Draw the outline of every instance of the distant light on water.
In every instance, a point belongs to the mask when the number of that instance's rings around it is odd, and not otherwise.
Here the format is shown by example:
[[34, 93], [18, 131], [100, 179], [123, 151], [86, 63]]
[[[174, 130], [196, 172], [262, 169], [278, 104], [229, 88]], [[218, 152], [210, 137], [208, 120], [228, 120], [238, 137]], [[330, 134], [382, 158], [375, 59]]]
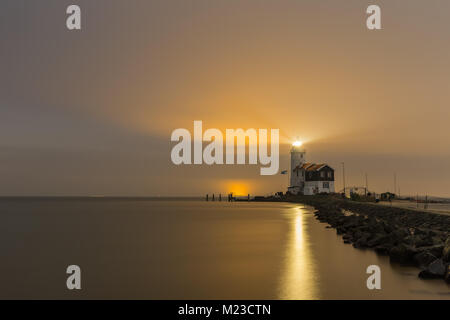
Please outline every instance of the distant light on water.
[[291, 144], [295, 147], [298, 147], [302, 146], [303, 143], [300, 141], [296, 141]]

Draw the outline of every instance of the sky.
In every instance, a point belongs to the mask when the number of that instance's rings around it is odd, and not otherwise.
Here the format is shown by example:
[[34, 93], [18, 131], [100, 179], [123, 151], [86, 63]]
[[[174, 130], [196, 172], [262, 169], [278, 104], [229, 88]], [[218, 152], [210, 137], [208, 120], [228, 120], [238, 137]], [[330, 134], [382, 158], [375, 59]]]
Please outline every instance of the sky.
[[[230, 192], [263, 195], [287, 189], [287, 175], [260, 176], [260, 165], [207, 165], [176, 166], [170, 161], [171, 132], [179, 127], [193, 131], [193, 120], [202, 120], [204, 128], [275, 128], [280, 130], [280, 170], [289, 169], [289, 145], [296, 139], [303, 140], [309, 162], [326, 162], [336, 170], [336, 190], [342, 189], [342, 161], [345, 165], [347, 185], [363, 186], [367, 173], [369, 189], [379, 192], [394, 191], [394, 172], [401, 194], [450, 196], [450, 77], [450, 4], [447, 0], [347, 1], [325, 0], [192, 0], [147, 1], [143, 0], [47, 1], [3, 0], [0, 5], [0, 195], [43, 195], [188, 196]], [[66, 27], [66, 9], [71, 3], [81, 6], [82, 30], [69, 32]], [[366, 27], [366, 9], [371, 3], [381, 6], [382, 30], [369, 31]]]

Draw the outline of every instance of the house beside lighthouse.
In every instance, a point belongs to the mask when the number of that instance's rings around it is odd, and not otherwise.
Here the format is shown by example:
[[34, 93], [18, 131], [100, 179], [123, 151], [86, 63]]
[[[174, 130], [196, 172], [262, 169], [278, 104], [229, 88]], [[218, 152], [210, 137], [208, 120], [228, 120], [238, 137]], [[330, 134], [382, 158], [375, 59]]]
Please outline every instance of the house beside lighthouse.
[[290, 165], [290, 185], [288, 188], [288, 192], [296, 195], [300, 194], [305, 195], [311, 195], [323, 193], [335, 193], [334, 182], [334, 169], [325, 163], [321, 163], [319, 164], [306, 162], [306, 151], [302, 148], [301, 143], [297, 142], [293, 144], [290, 153], [291, 162]]

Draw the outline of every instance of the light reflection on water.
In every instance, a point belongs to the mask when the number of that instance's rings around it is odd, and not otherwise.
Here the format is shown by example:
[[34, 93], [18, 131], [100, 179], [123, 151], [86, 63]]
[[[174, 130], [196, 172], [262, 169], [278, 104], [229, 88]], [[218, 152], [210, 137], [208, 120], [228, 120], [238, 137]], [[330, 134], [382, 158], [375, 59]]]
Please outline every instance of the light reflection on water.
[[310, 251], [309, 242], [309, 236], [304, 231], [304, 215], [307, 211], [302, 207], [292, 208], [293, 214], [291, 225], [290, 235], [288, 239], [289, 242], [286, 248], [286, 266], [280, 284], [280, 299], [317, 299], [317, 285], [314, 280], [313, 259]]

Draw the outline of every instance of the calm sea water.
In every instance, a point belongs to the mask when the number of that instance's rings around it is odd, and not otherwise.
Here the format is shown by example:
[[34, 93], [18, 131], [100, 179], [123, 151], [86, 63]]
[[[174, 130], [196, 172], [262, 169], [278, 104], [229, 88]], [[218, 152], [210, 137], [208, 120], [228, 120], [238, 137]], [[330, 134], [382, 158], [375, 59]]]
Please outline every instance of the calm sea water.
[[[313, 217], [311, 208], [288, 203], [233, 203], [223, 202], [111, 199], [1, 199], [0, 204], [0, 298], [65, 299], [79, 298], [96, 299], [124, 298], [149, 299], [386, 299], [394, 298], [409, 299], [450, 299], [450, 287], [441, 280], [424, 281], [417, 278], [417, 269], [391, 265], [387, 257], [378, 256], [372, 251], [358, 250], [342, 242], [333, 229], [327, 229]], [[72, 264], [80, 265], [82, 272], [82, 291], [70, 291], [66, 289], [66, 267]], [[373, 264], [380, 265], [382, 274], [382, 289], [370, 291], [366, 286], [366, 267]]]

